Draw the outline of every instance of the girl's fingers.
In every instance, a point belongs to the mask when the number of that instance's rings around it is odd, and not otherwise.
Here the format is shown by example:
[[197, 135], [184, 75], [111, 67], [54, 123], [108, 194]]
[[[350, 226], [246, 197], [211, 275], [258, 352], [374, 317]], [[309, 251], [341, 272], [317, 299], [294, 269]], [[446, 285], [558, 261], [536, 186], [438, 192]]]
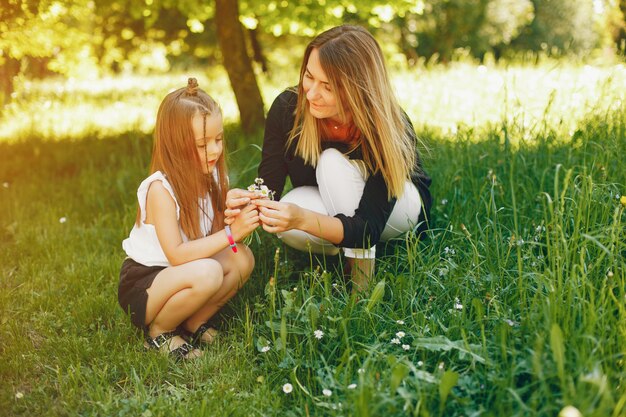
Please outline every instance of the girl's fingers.
[[224, 210], [224, 212], [225, 216], [229, 217], [233, 217], [237, 215], [241, 212], [241, 209], [237, 208], [228, 208]]
[[240, 198], [234, 198], [228, 201], [227, 202], [227, 206], [233, 208], [243, 206], [249, 203], [250, 202], [250, 198], [244, 197]]

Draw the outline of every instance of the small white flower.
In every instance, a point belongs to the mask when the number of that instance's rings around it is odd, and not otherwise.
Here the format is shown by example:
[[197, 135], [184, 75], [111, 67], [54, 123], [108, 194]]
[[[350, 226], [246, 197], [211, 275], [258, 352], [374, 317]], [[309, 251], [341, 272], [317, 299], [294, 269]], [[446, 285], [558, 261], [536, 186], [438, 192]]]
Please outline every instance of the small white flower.
[[25, 395], [21, 392], [17, 392], [15, 395], [15, 398], [18, 399], [18, 400], [23, 398], [24, 396]]
[[565, 407], [559, 412], [558, 417], [581, 417], [583, 416], [581, 412], [575, 407], [570, 405], [569, 405]]
[[332, 284], [333, 288], [337, 288], [338, 286], [338, 284], [336, 283], [334, 283]]
[[346, 387], [351, 390], [355, 389], [357, 386], [356, 382], [351, 384]]
[[396, 337], [399, 339], [403, 338], [405, 336], [405, 332], [401, 331], [400, 331], [396, 333]]
[[400, 325], [404, 325], [406, 323], [402, 320], [397, 320], [396, 323]]
[[418, 367], [422, 367], [424, 365], [423, 360], [422, 362], [421, 360], [417, 362]]
[[357, 371], [359, 374], [363, 374], [365, 371], [363, 368], [359, 368]]
[[67, 219], [66, 217], [62, 217], [59, 219], [59, 223], [64, 224], [62, 223], [66, 223]]
[[298, 288], [296, 286], [295, 288], [294, 286], [293, 291], [296, 292]]
[[441, 202], [442, 205], [446, 205], [448, 202], [448, 200], [446, 199], [442, 199]]
[[407, 351], [410, 349], [410, 345], [406, 344], [403, 344], [402, 346], [402, 350], [403, 348], [406, 352]]
[[459, 311], [463, 309], [463, 305], [461, 304], [459, 299], [457, 298], [455, 298], [455, 301], [454, 308]]
[[282, 389], [285, 394], [288, 394], [292, 392], [293, 390], [293, 386], [289, 383], [287, 383], [283, 385]]
[[399, 345], [401, 343], [399, 338], [393, 338], [392, 340], [391, 338], [391, 343], [393, 344], [397, 344]]
[[328, 389], [323, 389], [322, 393], [323, 393], [324, 396], [328, 397], [332, 396], [332, 391]]
[[443, 370], [445, 365], [444, 362], [440, 362], [438, 366], [439, 369], [442, 370]]
[[270, 350], [270, 346], [265, 346], [261, 348], [261, 352], [264, 353], [268, 352]]
[[314, 337], [318, 339], [319, 340], [321, 340], [324, 335], [324, 333], [323, 331], [318, 329], [314, 331]]

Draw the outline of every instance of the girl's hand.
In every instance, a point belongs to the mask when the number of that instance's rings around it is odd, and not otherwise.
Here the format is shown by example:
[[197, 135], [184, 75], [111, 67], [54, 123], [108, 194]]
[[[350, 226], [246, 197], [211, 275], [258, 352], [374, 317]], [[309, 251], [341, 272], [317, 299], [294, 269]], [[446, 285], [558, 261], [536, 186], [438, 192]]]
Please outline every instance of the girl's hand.
[[231, 224], [231, 228], [234, 240], [238, 242], [242, 240], [249, 235], [260, 225], [259, 214], [255, 204], [249, 204], [240, 210], [238, 215], [233, 220]]
[[259, 216], [263, 229], [270, 233], [274, 233], [281, 232], [293, 229], [301, 229], [304, 214], [304, 210], [296, 204], [288, 203], [283, 203], [266, 199], [259, 199], [254, 202], [259, 211]]
[[231, 189], [227, 192], [226, 201], [226, 208], [224, 212], [225, 217], [224, 222], [228, 225], [232, 225], [236, 217], [240, 214], [242, 209], [253, 199], [259, 198], [256, 193], [245, 190], [234, 188], [236, 189]]

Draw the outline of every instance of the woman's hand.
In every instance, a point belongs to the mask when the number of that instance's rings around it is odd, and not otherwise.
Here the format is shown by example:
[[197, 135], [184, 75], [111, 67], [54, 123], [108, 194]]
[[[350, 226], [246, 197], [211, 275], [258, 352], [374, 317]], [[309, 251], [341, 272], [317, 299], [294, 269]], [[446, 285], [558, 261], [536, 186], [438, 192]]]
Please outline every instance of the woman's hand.
[[259, 214], [255, 204], [250, 204], [239, 210], [238, 216], [233, 219], [231, 226], [233, 237], [235, 241], [240, 241], [252, 233], [260, 224]]
[[224, 220], [225, 224], [232, 225], [236, 217], [241, 213], [242, 209], [248, 205], [251, 200], [259, 198], [257, 193], [235, 188], [236, 189], [231, 189], [227, 192], [226, 201], [226, 208], [224, 212], [225, 219]]
[[304, 210], [296, 204], [288, 203], [283, 203], [266, 199], [259, 199], [254, 202], [259, 211], [259, 216], [263, 229], [270, 233], [274, 233], [281, 232], [293, 229], [301, 229], [304, 215]]

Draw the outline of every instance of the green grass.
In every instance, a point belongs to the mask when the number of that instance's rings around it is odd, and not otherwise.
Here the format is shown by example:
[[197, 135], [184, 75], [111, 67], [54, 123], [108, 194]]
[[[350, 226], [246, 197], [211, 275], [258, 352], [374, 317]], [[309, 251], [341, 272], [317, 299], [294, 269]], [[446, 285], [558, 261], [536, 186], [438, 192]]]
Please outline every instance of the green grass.
[[[5, 112], [1, 125], [13, 133], [0, 142], [0, 318], [0, 415], [202, 416], [206, 415], [365, 416], [556, 416], [565, 405], [575, 405], [585, 416], [626, 416], [626, 215], [618, 197], [626, 194], [626, 116], [623, 68], [584, 69], [525, 68], [483, 69], [466, 66], [430, 72], [398, 74], [394, 81], [415, 87], [404, 89], [400, 98], [430, 150], [424, 162], [434, 181], [433, 228], [421, 243], [412, 236], [387, 248], [387, 255], [378, 262], [377, 283], [363, 300], [351, 298], [333, 260], [319, 260], [294, 252], [263, 231], [251, 244], [258, 262], [250, 282], [228, 306], [229, 330], [195, 363], [182, 365], [143, 350], [139, 336], [116, 303], [118, 272], [124, 256], [120, 245], [134, 222], [136, 186], [146, 175], [152, 141], [133, 114], [152, 114], [162, 93], [182, 79], [146, 79], [138, 98], [129, 98], [128, 123], [99, 124], [98, 111], [117, 101], [126, 102], [134, 87], [117, 93], [114, 81], [105, 89], [59, 94], [62, 84], [32, 84], [28, 97]], [[254, 177], [260, 137], [245, 138], [233, 124], [227, 127], [234, 185], [248, 185]], [[50, 121], [67, 121], [79, 102], [96, 123], [77, 121], [64, 131]], [[491, 79], [515, 76], [518, 81], [488, 94], [485, 70]], [[32, 110], [48, 100], [55, 103], [41, 125]], [[264, 85], [266, 98], [278, 89], [269, 81]], [[584, 72], [597, 74], [592, 83], [582, 78]], [[291, 383], [294, 391], [286, 395], [281, 387]], [[418, 91], [417, 100], [408, 99], [408, 91]], [[220, 75], [210, 85], [225, 85]]]

